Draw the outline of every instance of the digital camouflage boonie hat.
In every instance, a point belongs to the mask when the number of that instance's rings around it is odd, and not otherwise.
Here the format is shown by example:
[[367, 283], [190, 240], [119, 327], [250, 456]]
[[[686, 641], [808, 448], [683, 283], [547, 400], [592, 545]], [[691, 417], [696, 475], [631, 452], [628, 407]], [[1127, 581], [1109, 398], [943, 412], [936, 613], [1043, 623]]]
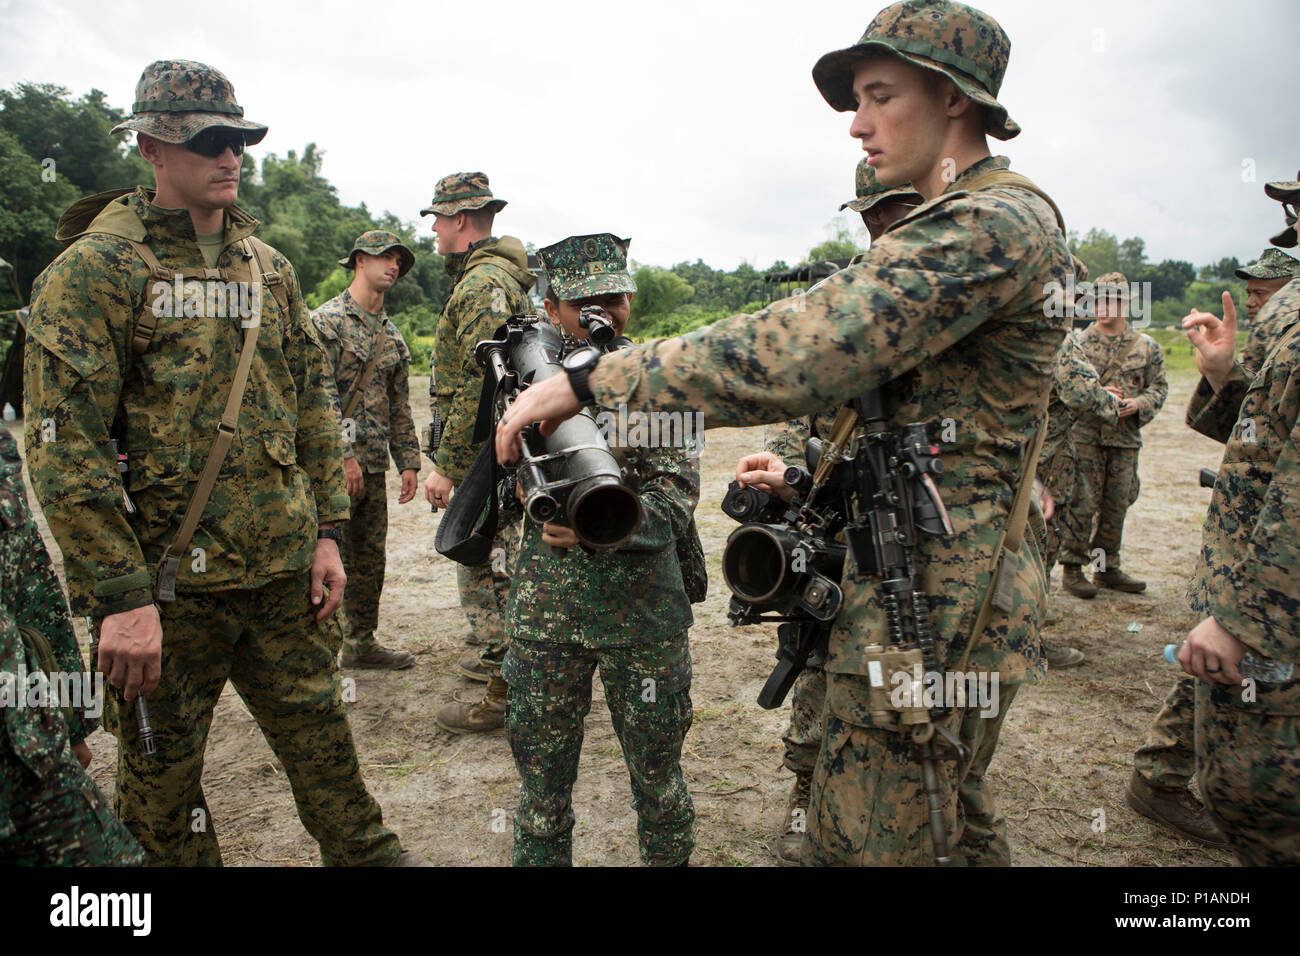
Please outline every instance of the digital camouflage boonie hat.
[[243, 131], [247, 145], [258, 144], [267, 133], [267, 127], [242, 119], [244, 111], [236, 102], [233, 86], [221, 72], [204, 64], [185, 60], [159, 60], [146, 67], [137, 84], [131, 117], [113, 128], [112, 133], [134, 130], [171, 144], [183, 144], [208, 128], [219, 127]]
[[364, 233], [356, 239], [352, 248], [346, 257], [339, 260], [339, 264], [349, 270], [355, 269], [355, 258], [357, 251], [378, 256], [394, 248], [399, 249], [399, 278], [405, 275], [414, 265], [414, 256], [411, 250], [403, 244], [400, 238], [392, 232], [381, 230], [372, 230]]
[[435, 187], [435, 193], [430, 205], [421, 211], [422, 216], [433, 214], [452, 215], [491, 206], [494, 213], [500, 211], [508, 203], [504, 200], [493, 197], [487, 176], [481, 172], [455, 173], [442, 178]]
[[907, 0], [882, 9], [871, 22], [860, 40], [854, 46], [824, 55], [813, 68], [813, 79], [825, 99], [834, 109], [843, 112], [856, 110], [857, 105], [852, 88], [855, 67], [859, 61], [881, 53], [892, 53], [916, 65], [948, 76], [964, 94], [984, 108], [986, 133], [998, 139], [1007, 141], [1022, 132], [996, 98], [1004, 78], [1010, 53], [1010, 39], [994, 18], [974, 8], [945, 0]]
[[1291, 278], [1297, 274], [1296, 268], [1300, 268], [1300, 261], [1275, 248], [1263, 250], [1256, 262], [1235, 270], [1234, 275], [1241, 279], [1259, 279], [1263, 280], [1285, 278]]
[[1109, 292], [1118, 293], [1125, 297], [1129, 294], [1129, 283], [1127, 279], [1122, 273], [1116, 271], [1100, 276], [1094, 284], [1094, 289], [1098, 295]]
[[863, 214], [881, 202], [892, 201], [915, 205], [924, 201], [923, 197], [908, 184], [895, 187], [885, 186], [877, 180], [874, 169], [865, 156], [857, 165], [855, 186], [856, 198], [844, 203], [838, 208], [842, 211], [847, 208]]
[[1294, 248], [1298, 245], [1297, 226], [1297, 219], [1295, 204], [1300, 203], [1300, 173], [1297, 173], [1297, 181], [1279, 181], [1267, 183], [1264, 188], [1267, 196], [1284, 204], [1284, 215], [1287, 228], [1275, 236], [1270, 240], [1273, 245], [1283, 248]]
[[570, 301], [614, 293], [634, 293], [638, 287], [628, 271], [627, 254], [631, 239], [620, 239], [609, 233], [591, 235], [569, 237], [537, 251], [538, 258], [545, 269], [549, 286], [559, 300]]

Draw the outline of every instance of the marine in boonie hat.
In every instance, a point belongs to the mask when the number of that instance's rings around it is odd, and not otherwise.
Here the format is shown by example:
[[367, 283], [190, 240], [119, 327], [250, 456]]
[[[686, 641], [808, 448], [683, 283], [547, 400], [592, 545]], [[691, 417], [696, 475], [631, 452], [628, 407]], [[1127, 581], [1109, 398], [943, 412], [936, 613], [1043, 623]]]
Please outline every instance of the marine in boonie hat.
[[1004, 78], [1010, 53], [1010, 39], [995, 19], [977, 9], [945, 0], [905, 0], [882, 9], [868, 26], [861, 39], [853, 46], [826, 54], [814, 65], [813, 78], [824, 98], [835, 109], [844, 113], [858, 108], [852, 91], [855, 63], [881, 53], [896, 55], [914, 64], [949, 77], [960, 91], [984, 108], [985, 132], [1000, 140], [1010, 140], [1022, 131], [996, 98]]
[[617, 293], [635, 293], [637, 289], [635, 281], [628, 271], [627, 253], [631, 240], [618, 238], [609, 233], [580, 236], [572, 236], [538, 250], [537, 255], [546, 272], [548, 287], [560, 301], [570, 301]]
[[1300, 203], [1300, 172], [1296, 181], [1280, 181], [1270, 182], [1265, 185], [1266, 195], [1284, 205], [1284, 214], [1287, 227], [1270, 240], [1273, 245], [1282, 248], [1293, 248], [1300, 244], [1300, 239], [1297, 235], [1297, 216], [1294, 204]]
[[1268, 280], [1294, 277], [1300, 267], [1300, 261], [1276, 248], [1270, 248], [1263, 251], [1256, 262], [1235, 270], [1234, 275], [1242, 280], [1255, 279]]
[[421, 210], [421, 215], [440, 214], [449, 216], [490, 206], [493, 213], [497, 213], [507, 205], [507, 201], [494, 197], [489, 187], [488, 177], [483, 172], [464, 172], [445, 176], [436, 184], [434, 196], [429, 206]]
[[907, 204], [918, 204], [924, 201], [923, 197], [908, 184], [892, 187], [881, 184], [878, 180], [874, 169], [865, 156], [858, 164], [856, 172], [856, 198], [841, 204], [840, 210], [849, 209], [864, 214], [879, 203], [887, 201], [901, 202]]
[[395, 248], [399, 250], [399, 279], [407, 273], [414, 265], [414, 256], [412, 251], [402, 243], [401, 239], [394, 233], [383, 230], [370, 230], [358, 237], [348, 255], [338, 261], [340, 265], [349, 270], [354, 270], [356, 253], [361, 252], [377, 256], [382, 255], [389, 250]]
[[201, 63], [184, 60], [161, 60], [148, 64], [137, 83], [131, 117], [113, 128], [112, 133], [133, 130], [170, 144], [183, 144], [209, 128], [227, 128], [242, 131], [247, 145], [256, 145], [266, 136], [267, 127], [243, 119], [244, 110], [236, 101], [233, 86], [220, 71]]
[[1100, 276], [1093, 286], [1098, 295], [1105, 293], [1122, 295], [1126, 299], [1129, 293], [1129, 283], [1127, 279], [1122, 273], [1115, 271]]

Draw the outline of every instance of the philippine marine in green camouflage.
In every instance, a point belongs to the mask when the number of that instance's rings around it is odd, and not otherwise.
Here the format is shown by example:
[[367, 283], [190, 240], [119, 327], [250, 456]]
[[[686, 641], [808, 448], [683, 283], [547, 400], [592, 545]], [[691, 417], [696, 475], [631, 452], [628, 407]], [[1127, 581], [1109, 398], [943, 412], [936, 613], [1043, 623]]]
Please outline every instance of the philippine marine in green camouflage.
[[1270, 298], [1300, 272], [1300, 262], [1275, 247], [1263, 251], [1256, 262], [1236, 270], [1234, 275], [1246, 283], [1246, 301], [1249, 324], [1248, 337], [1240, 358], [1240, 364], [1246, 369], [1257, 372], [1262, 366], [1266, 353], [1277, 337], [1278, 330], [1273, 327], [1280, 319], [1280, 314], [1274, 311], [1272, 323], [1261, 323], [1258, 316]]
[[[27, 501], [17, 443], [4, 426], [0, 424], [0, 865], [140, 865], [145, 855], [127, 829], [110, 812], [106, 801], [85, 771], [91, 756], [84, 740], [91, 733], [101, 700], [85, 669], [61, 587]], [[34, 685], [29, 678], [44, 671], [47, 683]], [[37, 686], [45, 688], [34, 699], [30, 691]]]
[[[826, 678], [822, 660], [811, 657], [791, 690], [790, 721], [783, 739], [784, 749], [783, 765], [796, 776], [777, 838], [775, 854], [782, 865], [798, 864], [807, 832], [806, 824], [812, 777], [822, 739], [822, 713], [825, 702]], [[765, 455], [749, 456], [738, 461], [736, 479], [743, 485], [752, 484], [766, 492], [788, 498], [794, 491], [784, 484], [783, 472], [787, 464], [805, 464], [805, 443], [814, 434], [827, 436], [835, 417], [835, 410], [765, 428], [764, 443]], [[860, 213], [873, 243], [893, 223], [910, 213], [923, 199], [909, 184], [893, 188], [880, 184], [866, 157], [858, 163], [855, 173], [855, 198], [839, 207]]]
[[[252, 237], [258, 223], [235, 205], [243, 146], [260, 141], [266, 128], [246, 121], [223, 74], [191, 61], [159, 61], [146, 68], [137, 87], [134, 116], [120, 127], [138, 130], [140, 152], [156, 171], [157, 193], [141, 188], [106, 203], [104, 195], [75, 205], [59, 228], [73, 243], [39, 276], [34, 289], [26, 364], [26, 440], [33, 484], [64, 558], [73, 610], [94, 617], [99, 668], [127, 702], [107, 705], [104, 723], [119, 739], [115, 809], [156, 865], [219, 865], [221, 855], [201, 786], [204, 748], [214, 706], [228, 678], [237, 688], [292, 782], [299, 815], [329, 864], [385, 864], [402, 851], [361, 777], [335, 665], [341, 634], [331, 614], [342, 598], [343, 575], [335, 543], [316, 535], [348, 515], [337, 421], [324, 387], [324, 357], [292, 267], [284, 257]], [[228, 453], [180, 565], [174, 596], [151, 593], [160, 555], [175, 537], [235, 378], [247, 325], [256, 330], [255, 351]], [[133, 711], [136, 694], [147, 694], [159, 753], [146, 757], [138, 743]], [[222, 230], [223, 248], [214, 271], [206, 266], [195, 235]], [[129, 457], [127, 508], [113, 438]]]
[[[1096, 321], [1078, 336], [1081, 349], [1097, 371], [1100, 386], [1113, 386], [1120, 391], [1118, 421], [1110, 424], [1092, 415], [1075, 419], [1071, 432], [1077, 463], [1074, 494], [1069, 515], [1058, 524], [1064, 588], [1081, 599], [1095, 597], [1098, 586], [1134, 593], [1144, 591], [1147, 584], [1120, 571], [1120, 552], [1125, 515], [1139, 494], [1138, 457], [1142, 442], [1139, 429], [1150, 423], [1163, 406], [1168, 392], [1162, 351], [1154, 339], [1128, 324], [1129, 283], [1121, 273], [1108, 273], [1095, 283]], [[1085, 577], [1080, 566], [1093, 563], [1093, 553], [1102, 552], [1092, 582]], [[1092, 532], [1092, 517], [1096, 516], [1096, 531]]]
[[[472, 442], [484, 374], [474, 358], [474, 345], [493, 336], [511, 315], [533, 312], [527, 293], [537, 279], [527, 268], [527, 254], [518, 238], [492, 236], [493, 217], [507, 202], [493, 197], [486, 174], [474, 172], [448, 175], [438, 182], [432, 204], [420, 213], [435, 216], [433, 229], [454, 285], [438, 322], [431, 362], [431, 417], [442, 424], [441, 440], [434, 455], [434, 470], [425, 483], [426, 499], [436, 507], [446, 507], [454, 486], [462, 481], [479, 448]], [[456, 702], [441, 707], [436, 718], [442, 728], [457, 733], [498, 731], [503, 727], [506, 688], [499, 671], [507, 644], [504, 615], [519, 528], [518, 523], [501, 522], [488, 564], [478, 567], [456, 564], [461, 605], [469, 624], [472, 642], [486, 645], [481, 655], [461, 662], [460, 669], [468, 676], [488, 683], [483, 701], [475, 703]]]
[[384, 293], [414, 265], [414, 254], [391, 232], [375, 229], [360, 236], [340, 265], [355, 273], [349, 288], [311, 313], [326, 356], [326, 388], [339, 420], [351, 511], [340, 550], [348, 578], [343, 608], [346, 619], [342, 664], [346, 667], [405, 669], [415, 664], [412, 653], [381, 646], [375, 636], [386, 564], [385, 552], [388, 515], [385, 475], [390, 455], [401, 473], [400, 505], [415, 498], [420, 451], [409, 403], [409, 349], [384, 310]]
[[[693, 846], [693, 805], [679, 766], [683, 742], [692, 721], [689, 628], [693, 621], [676, 547], [677, 540], [693, 533], [692, 519], [699, 495], [699, 463], [691, 447], [621, 447], [614, 429], [608, 438], [642, 504], [644, 518], [634, 537], [613, 552], [596, 553], [580, 548], [570, 527], [526, 521], [510, 595], [507, 621], [511, 641], [502, 672], [509, 686], [506, 731], [521, 780], [520, 799], [514, 820], [514, 865], [571, 865], [574, 818], [571, 800], [591, 697], [593, 671], [599, 668], [609, 712], [629, 770], [642, 861], [655, 866], [686, 866]], [[591, 303], [604, 307], [620, 335], [627, 321], [635, 283], [627, 272], [626, 241], [602, 235], [570, 237], [538, 251], [549, 281], [546, 313], [574, 344], [588, 335], [578, 324], [580, 308]]]
[[[1300, 563], [1300, 401], [1300, 279], [1294, 279], [1272, 297], [1258, 317], [1279, 333], [1256, 374], [1231, 361], [1236, 335], [1235, 315], [1221, 323], [1212, 315], [1194, 312], [1184, 320], [1206, 379], [1207, 391], [1198, 390], [1187, 412], [1196, 430], [1227, 444], [1204, 527], [1201, 556], [1189, 592], [1190, 604], [1206, 618], [1191, 632], [1178, 658], [1185, 671], [1195, 676], [1195, 737], [1200, 790], [1241, 863], [1248, 865], [1300, 865], [1300, 661], [1300, 587], [1294, 570]], [[1289, 680], [1243, 680], [1238, 667], [1248, 650], [1257, 659], [1293, 665]], [[1300, 182], [1268, 184], [1292, 202], [1300, 201]]]
[[[1012, 697], [1020, 684], [1037, 680], [1044, 671], [1037, 628], [1046, 596], [1041, 554], [1033, 535], [1003, 554], [997, 554], [1017, 485], [1033, 478], [1028, 455], [1043, 417], [1066, 320], [1044, 307], [1049, 288], [1064, 286], [1072, 263], [1054, 206], [1030, 183], [1007, 172], [1008, 160], [989, 156], [984, 133], [1007, 140], [1020, 131], [995, 98], [1006, 68], [1010, 40], [992, 18], [961, 3], [906, 1], [881, 10], [856, 47], [827, 55], [813, 71], [818, 87], [835, 109], [856, 111], [849, 132], [862, 141], [882, 184], [910, 183], [928, 201], [888, 230], [859, 263], [832, 275], [800, 299], [781, 301], [754, 315], [733, 317], [694, 332], [603, 357], [589, 376], [590, 392], [604, 406], [700, 409], [709, 427], [765, 423], [830, 409], [866, 390], [883, 386], [888, 427], [953, 420], [955, 434], [939, 443], [945, 470], [938, 482], [955, 533], [923, 537], [916, 550], [941, 669], [984, 676], [987, 705], [958, 708], [953, 730], [971, 749], [970, 763], [939, 762], [941, 811], [959, 861], [1006, 863], [1011, 855], [983, 778]], [[804, 863], [927, 864], [936, 859], [916, 748], [891, 712], [873, 714], [869, 662], [880, 663], [871, 647], [889, 630], [877, 580], [845, 571], [844, 602], [829, 642], [825, 736], [814, 776]], [[522, 424], [572, 415], [589, 398], [583, 382], [558, 376], [525, 390], [508, 422], [498, 423], [496, 446], [501, 460], [513, 460]], [[987, 626], [973, 634], [995, 559], [1007, 558], [1009, 612], [995, 609]], [[965, 835], [973, 813], [990, 825], [977, 842]], [[908, 136], [922, 125], [934, 135]]]

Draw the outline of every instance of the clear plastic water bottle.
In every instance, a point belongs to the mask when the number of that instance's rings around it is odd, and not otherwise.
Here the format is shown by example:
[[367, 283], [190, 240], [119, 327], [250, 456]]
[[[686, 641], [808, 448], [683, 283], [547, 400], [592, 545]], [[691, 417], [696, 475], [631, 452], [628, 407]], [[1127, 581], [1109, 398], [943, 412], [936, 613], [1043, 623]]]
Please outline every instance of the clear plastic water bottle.
[[2, 416], [5, 423], [16, 421], [16, 412], [12, 405], [8, 403], [4, 403]]
[[[1292, 679], [1294, 672], [1294, 664], [1265, 658], [1258, 658], [1251, 652], [1247, 652], [1237, 666], [1242, 677], [1254, 680], [1258, 683], [1281, 683]], [[1182, 646], [1181, 644], [1169, 644], [1164, 647], [1164, 657], [1168, 662], [1178, 664], [1177, 655]]]

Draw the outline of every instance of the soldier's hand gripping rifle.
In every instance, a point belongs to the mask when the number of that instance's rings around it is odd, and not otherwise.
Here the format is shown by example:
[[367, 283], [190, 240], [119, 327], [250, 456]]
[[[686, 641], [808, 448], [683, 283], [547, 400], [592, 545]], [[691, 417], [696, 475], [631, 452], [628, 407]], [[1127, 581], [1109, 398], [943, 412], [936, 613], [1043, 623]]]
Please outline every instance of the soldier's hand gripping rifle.
[[[879, 390], [874, 390], [851, 402], [863, 426], [858, 455], [853, 461], [859, 517], [845, 530], [854, 578], [869, 574], [880, 580], [880, 597], [888, 624], [888, 645], [869, 645], [866, 653], [872, 716], [887, 725], [893, 715], [914, 740], [921, 763], [936, 862], [945, 866], [951, 862], [936, 765], [939, 759], [969, 760], [970, 751], [943, 723], [952, 710], [941, 693], [926, 707], [924, 686], [944, 687], [930, 628], [928, 598], [921, 585], [917, 557], [918, 534], [952, 534], [952, 527], [932, 477], [942, 471], [937, 448], [929, 442], [924, 424], [908, 424], [900, 434], [888, 431]], [[891, 678], [901, 672], [907, 676], [901, 705], [896, 701]], [[941, 754], [938, 739], [947, 745]], [[925, 675], [924, 681], [914, 680], [917, 674]]]
[[813, 473], [793, 465], [785, 471], [784, 480], [797, 494], [787, 503], [754, 488], [743, 488], [733, 480], [721, 505], [725, 513], [742, 523], [728, 538], [722, 561], [724, 576], [733, 594], [728, 615], [732, 625], [779, 621], [777, 664], [757, 699], [760, 706], [770, 710], [780, 705], [804, 667], [821, 665], [831, 627], [842, 603], [841, 580], [846, 547], [836, 539], [850, 514], [851, 466], [843, 461], [856, 421], [856, 414], [843, 408], [825, 441], [814, 437], [807, 442], [805, 457]]
[[[521, 433], [522, 453], [513, 471], [527, 516], [538, 524], [559, 523], [572, 527], [579, 542], [591, 550], [613, 550], [628, 540], [642, 523], [642, 508], [638, 495], [623, 482], [622, 470], [590, 410], [584, 410], [546, 436], [533, 423]], [[486, 370], [485, 396], [490, 392], [493, 423], [505, 414], [523, 389], [563, 372], [560, 360], [565, 345], [558, 330], [534, 316], [515, 315], [498, 331], [497, 338], [477, 343], [474, 358]], [[616, 335], [604, 311], [590, 306], [582, 310], [583, 323], [598, 346], [607, 351], [630, 343]]]

